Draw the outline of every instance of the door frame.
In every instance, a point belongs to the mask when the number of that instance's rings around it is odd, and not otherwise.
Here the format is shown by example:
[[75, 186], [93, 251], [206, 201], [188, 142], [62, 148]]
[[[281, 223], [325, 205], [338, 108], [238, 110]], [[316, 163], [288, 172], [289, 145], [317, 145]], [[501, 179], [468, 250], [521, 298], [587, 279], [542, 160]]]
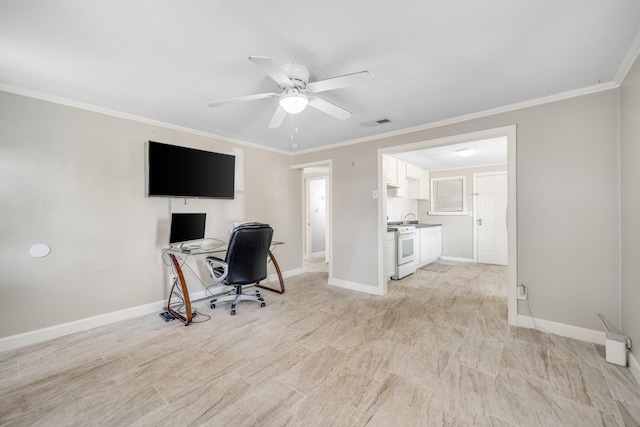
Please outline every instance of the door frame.
[[378, 187], [376, 195], [378, 199], [378, 281], [377, 294], [384, 295], [387, 291], [387, 283], [384, 272], [386, 245], [386, 171], [384, 167], [382, 154], [391, 154], [449, 145], [500, 137], [507, 137], [508, 210], [507, 215], [508, 247], [508, 264], [507, 268], [508, 282], [508, 295], [507, 299], [508, 313], [508, 324], [517, 325], [517, 284], [518, 280], [517, 251], [517, 189], [516, 158], [517, 137], [516, 124], [502, 127], [449, 136], [400, 145], [379, 148], [377, 152], [378, 176]]
[[[473, 255], [474, 263], [478, 263], [478, 217], [477, 200], [478, 202], [477, 178], [485, 176], [503, 175], [507, 175], [507, 186], [508, 184], [508, 175], [506, 170], [499, 171], [482, 172], [473, 173], [473, 187], [472, 191], [473, 195]], [[507, 204], [507, 214], [508, 212], [508, 202]]]
[[327, 249], [328, 245], [327, 238], [328, 234], [327, 225], [327, 208], [328, 178], [326, 174], [311, 174], [309, 175], [303, 175], [305, 188], [304, 187], [305, 197], [305, 223], [306, 227], [305, 236], [306, 243], [305, 248], [305, 259], [312, 260], [312, 248], [311, 229], [310, 225], [311, 219], [310, 215], [311, 201], [309, 192], [311, 181], [323, 180], [325, 184], [325, 248], [323, 257], [327, 262]]
[[301, 256], [301, 265], [304, 266], [305, 238], [307, 226], [306, 225], [306, 191], [305, 182], [306, 178], [302, 170], [309, 167], [325, 166], [328, 167], [328, 173], [324, 175], [327, 179], [326, 184], [326, 237], [325, 258], [328, 263], [328, 280], [333, 280], [333, 271], [332, 273], [333, 264], [332, 260], [333, 254], [332, 246], [333, 224], [332, 180], [332, 159], [327, 159], [318, 161], [301, 164], [292, 165], [291, 170], [300, 170], [302, 198], [301, 202], [302, 204], [301, 208], [302, 224], [303, 229], [300, 235], [302, 251]]

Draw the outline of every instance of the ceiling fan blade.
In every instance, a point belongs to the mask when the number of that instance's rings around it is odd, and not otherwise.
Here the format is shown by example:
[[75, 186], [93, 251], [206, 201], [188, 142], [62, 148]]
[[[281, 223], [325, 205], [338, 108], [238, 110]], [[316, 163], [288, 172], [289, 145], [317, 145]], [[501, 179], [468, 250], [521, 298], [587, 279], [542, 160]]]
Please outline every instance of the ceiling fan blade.
[[293, 84], [289, 78], [270, 58], [266, 57], [261, 57], [253, 56], [248, 59], [261, 69], [279, 85], [279, 86], [284, 88], [293, 87]]
[[311, 92], [316, 93], [331, 90], [357, 85], [370, 83], [374, 80], [374, 76], [368, 71], [354, 73], [309, 83], [307, 87]]
[[336, 105], [322, 99], [314, 97], [310, 97], [308, 105], [336, 118], [340, 120], [346, 120], [351, 117], [351, 112], [340, 107]]
[[222, 100], [213, 102], [207, 105], [211, 107], [217, 107], [217, 106], [230, 104], [248, 101], [273, 97], [279, 95], [276, 93], [264, 93], [262, 94], [250, 95]]
[[286, 111], [281, 107], [279, 105], [268, 127], [271, 129], [278, 128], [282, 123], [287, 115]]

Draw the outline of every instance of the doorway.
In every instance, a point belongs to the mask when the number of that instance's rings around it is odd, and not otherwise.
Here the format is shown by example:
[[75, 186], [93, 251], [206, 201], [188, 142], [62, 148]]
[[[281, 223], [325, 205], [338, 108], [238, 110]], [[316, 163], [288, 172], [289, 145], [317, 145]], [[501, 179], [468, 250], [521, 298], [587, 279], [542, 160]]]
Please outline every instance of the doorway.
[[[500, 138], [506, 139], [506, 154], [507, 198], [509, 207], [506, 211], [507, 245], [507, 295], [508, 324], [517, 325], [517, 244], [516, 179], [516, 125], [474, 132], [378, 149], [378, 194], [386, 194], [387, 186], [387, 177], [382, 155], [399, 156], [403, 153], [415, 152], [420, 150], [435, 149], [451, 149], [451, 146], [468, 144], [473, 142]], [[386, 243], [387, 197], [380, 197], [378, 201], [378, 216], [379, 220], [378, 233], [378, 252], [379, 256], [378, 288], [379, 294], [386, 294], [387, 288], [387, 283], [383, 268], [386, 258], [385, 241]], [[471, 222], [474, 218], [469, 212], [460, 212], [458, 223], [466, 216], [469, 220], [469, 234], [473, 235]], [[474, 248], [469, 246], [470, 254], [456, 261], [474, 262]], [[426, 211], [430, 209], [429, 205], [430, 201], [418, 203], [418, 208]], [[464, 157], [465, 151], [461, 148], [455, 150], [451, 155]], [[430, 222], [446, 222], [448, 218], [453, 221], [454, 216], [448, 217], [439, 217], [443, 220]], [[472, 179], [470, 174], [467, 182]]]
[[306, 199], [306, 214], [307, 218], [306, 223], [307, 228], [306, 233], [306, 244], [305, 259], [312, 261], [324, 260], [326, 263], [326, 205], [327, 179], [325, 176], [305, 177]]
[[328, 279], [332, 278], [331, 263], [332, 226], [331, 175], [331, 160], [316, 162], [292, 166], [293, 169], [302, 170], [302, 198], [303, 228], [301, 232], [303, 242], [302, 259], [304, 270], [308, 271], [328, 273]]
[[506, 171], [495, 171], [497, 172], [474, 173], [473, 178], [474, 212], [474, 260], [477, 263], [503, 265], [508, 265], [507, 205], [508, 196], [507, 175]]

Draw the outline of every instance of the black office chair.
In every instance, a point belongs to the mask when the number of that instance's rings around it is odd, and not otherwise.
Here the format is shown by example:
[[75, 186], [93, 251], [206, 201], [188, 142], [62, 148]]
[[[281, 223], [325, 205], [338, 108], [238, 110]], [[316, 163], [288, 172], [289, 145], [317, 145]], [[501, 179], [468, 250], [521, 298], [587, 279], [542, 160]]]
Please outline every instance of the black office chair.
[[215, 308], [217, 302], [232, 301], [231, 308], [231, 315], [236, 315], [236, 305], [242, 300], [252, 300], [260, 303], [262, 308], [266, 305], [258, 289], [255, 290], [255, 295], [243, 293], [242, 286], [257, 284], [267, 277], [267, 260], [274, 230], [267, 224], [257, 223], [246, 223], [234, 228], [230, 235], [228, 249], [224, 260], [212, 256], [206, 258], [208, 268], [215, 284], [221, 284], [234, 287], [234, 290], [229, 291], [226, 295], [212, 299], [210, 303], [211, 309]]

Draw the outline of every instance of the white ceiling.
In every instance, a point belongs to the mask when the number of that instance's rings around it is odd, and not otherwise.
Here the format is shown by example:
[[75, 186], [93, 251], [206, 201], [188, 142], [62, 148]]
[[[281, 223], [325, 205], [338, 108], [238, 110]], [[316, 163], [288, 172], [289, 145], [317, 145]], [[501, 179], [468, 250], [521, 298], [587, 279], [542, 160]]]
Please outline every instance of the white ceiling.
[[[499, 137], [490, 139], [437, 147], [395, 154], [391, 155], [394, 157], [429, 171], [447, 169], [464, 168], [484, 165], [507, 164], [507, 137]], [[471, 155], [467, 157], [463, 157], [459, 154], [459, 150], [465, 149], [469, 149]]]
[[[197, 0], [181, 1], [159, 0], [65, 0], [1, 0], [0, 5], [0, 89], [47, 95], [287, 151], [303, 150], [423, 125], [428, 123], [612, 81], [640, 28], [640, 2], [636, 0], [459, 0], [455, 1], [415, 0], [396, 1], [342, 0], [312, 1]], [[277, 63], [297, 62], [310, 69], [312, 81], [368, 69], [375, 77], [373, 84], [321, 93], [321, 97], [354, 113], [348, 121], [339, 121], [310, 107], [275, 130], [266, 129], [277, 106], [276, 98], [211, 108], [206, 104], [216, 100], [279, 90], [272, 80], [247, 59], [251, 56], [269, 56]], [[369, 128], [360, 124], [387, 117], [393, 122]]]

